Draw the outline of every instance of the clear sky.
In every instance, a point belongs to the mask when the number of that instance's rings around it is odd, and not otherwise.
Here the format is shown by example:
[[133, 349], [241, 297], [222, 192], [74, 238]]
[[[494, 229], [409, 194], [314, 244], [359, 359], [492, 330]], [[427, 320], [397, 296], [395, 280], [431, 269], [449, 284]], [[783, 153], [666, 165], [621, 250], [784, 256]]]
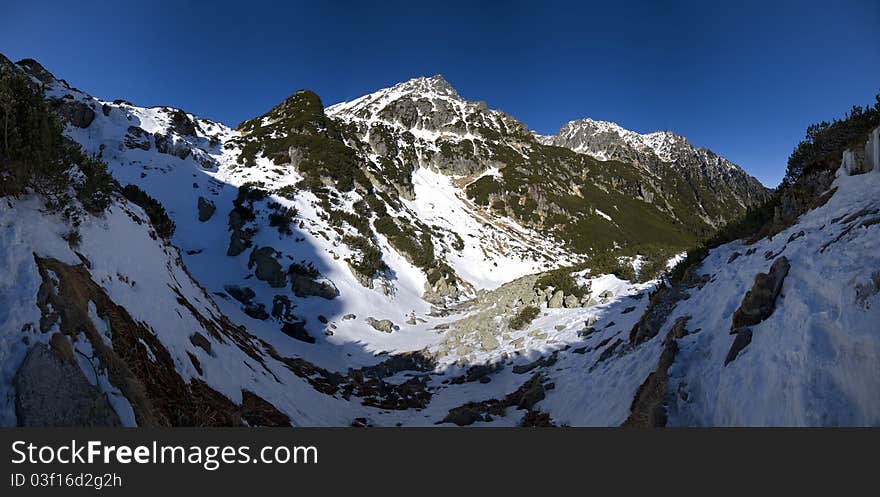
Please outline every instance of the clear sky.
[[584, 117], [614, 121], [639, 133], [668, 128], [733, 160], [770, 187], [779, 183], [789, 154], [810, 123], [841, 115], [854, 104], [868, 104], [880, 90], [880, 0], [666, 2], [662, 1], [542, 2], [363, 2], [167, 1], [163, 0], [90, 2], [23, 0], [2, 0], [0, 7], [0, 52], [14, 60], [30, 56], [72, 85], [104, 99], [124, 98], [140, 105], [170, 105], [232, 125], [263, 112], [299, 88], [313, 89], [328, 106], [416, 76], [443, 74], [462, 96], [506, 111], [540, 133], [553, 134], [567, 121]]

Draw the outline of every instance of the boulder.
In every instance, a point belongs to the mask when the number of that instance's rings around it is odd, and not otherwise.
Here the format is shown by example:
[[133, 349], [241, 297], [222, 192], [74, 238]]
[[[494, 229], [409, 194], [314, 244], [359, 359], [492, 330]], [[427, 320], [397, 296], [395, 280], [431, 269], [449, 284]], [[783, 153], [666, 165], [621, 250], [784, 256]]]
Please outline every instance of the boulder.
[[179, 109], [174, 109], [171, 113], [171, 129], [179, 134], [189, 136], [196, 136], [196, 129], [194, 121], [183, 111]]
[[305, 321], [299, 321], [301, 322], [288, 323], [284, 323], [281, 329], [281, 331], [292, 338], [308, 343], [313, 344], [316, 342], [315, 338], [308, 334], [305, 328]]
[[580, 303], [578, 298], [574, 295], [566, 295], [563, 302], [565, 308], [575, 308], [580, 307]]
[[130, 149], [140, 149], [146, 151], [150, 150], [151, 146], [150, 134], [143, 129], [137, 126], [129, 126], [126, 134], [123, 140], [125, 146]]
[[288, 297], [284, 295], [275, 295], [273, 299], [273, 304], [271, 313], [273, 317], [281, 321], [290, 322], [297, 320], [292, 311], [294, 307], [294, 305]]
[[202, 349], [210, 355], [212, 351], [212, 347], [210, 341], [208, 341], [206, 337], [200, 333], [197, 332], [190, 336], [190, 341], [193, 345], [198, 347]]
[[564, 294], [562, 290], [557, 290], [549, 300], [547, 304], [548, 308], [562, 308], [564, 303]]
[[[19, 426], [56, 427], [64, 426], [74, 427], [117, 426], [121, 424], [117, 415], [102, 392], [90, 384], [82, 370], [72, 358], [62, 359], [54, 349], [38, 343], [30, 351], [14, 377], [16, 418]], [[60, 337], [66, 342], [66, 338]]]
[[752, 337], [752, 331], [748, 327], [739, 329], [726, 357], [724, 363], [724, 367], [735, 360], [743, 349], [750, 344]]
[[235, 285], [227, 285], [223, 287], [227, 293], [233, 298], [243, 304], [250, 304], [252, 300], [256, 295], [252, 289], [248, 287], [243, 288]]
[[735, 332], [740, 328], [757, 324], [768, 318], [774, 312], [776, 300], [781, 290], [784, 280], [788, 273], [790, 265], [786, 257], [782, 256], [775, 260], [768, 273], [760, 273], [756, 275], [753, 286], [745, 295], [738, 309], [734, 312], [731, 324], [731, 331]]
[[394, 330], [394, 325], [392, 321], [387, 319], [379, 320], [373, 317], [367, 317], [366, 322], [372, 327], [378, 331], [386, 333], [392, 333]]
[[249, 230], [233, 229], [230, 236], [230, 242], [227, 251], [227, 256], [237, 256], [244, 252], [249, 247], [252, 245], [252, 240], [253, 232]]
[[248, 264], [249, 269], [256, 267], [255, 274], [257, 278], [262, 281], [266, 281], [272, 288], [281, 288], [285, 286], [287, 281], [287, 275], [282, 269], [281, 265], [276, 258], [278, 252], [270, 246], [256, 248], [251, 252]]
[[216, 206], [214, 202], [206, 199], [204, 197], [200, 196], [197, 203], [198, 213], [198, 218], [200, 222], [206, 222], [212, 217], [216, 210]]
[[76, 127], [83, 128], [87, 128], [94, 121], [96, 114], [93, 108], [89, 105], [80, 101], [60, 100], [50, 100], [50, 105], [57, 114], [65, 121]]
[[159, 133], [154, 133], [154, 140], [156, 144], [157, 151], [161, 153], [175, 156], [181, 159], [185, 159], [190, 155], [191, 150], [188, 144], [183, 140], [174, 135], [166, 135]]
[[322, 281], [317, 281], [308, 275], [296, 273], [289, 273], [291, 281], [293, 293], [298, 297], [306, 297], [315, 296], [330, 300], [338, 297], [338, 291], [328, 280]]
[[294, 146], [290, 146], [288, 152], [289, 158], [291, 166], [295, 168], [299, 165], [302, 160], [304, 159], [305, 155], [303, 150]]
[[531, 410], [534, 406], [537, 403], [545, 398], [545, 389], [541, 381], [540, 376], [536, 374], [525, 384], [521, 388], [521, 393], [518, 400], [517, 407], [519, 409], [526, 409]]
[[461, 406], [450, 410], [445, 418], [440, 423], [453, 423], [459, 426], [465, 426], [473, 424], [474, 422], [482, 420], [482, 415], [478, 409], [468, 406]]
[[247, 315], [255, 319], [260, 320], [265, 320], [269, 318], [269, 314], [265, 311], [265, 305], [260, 303], [261, 304], [250, 304], [243, 307], [243, 312]]

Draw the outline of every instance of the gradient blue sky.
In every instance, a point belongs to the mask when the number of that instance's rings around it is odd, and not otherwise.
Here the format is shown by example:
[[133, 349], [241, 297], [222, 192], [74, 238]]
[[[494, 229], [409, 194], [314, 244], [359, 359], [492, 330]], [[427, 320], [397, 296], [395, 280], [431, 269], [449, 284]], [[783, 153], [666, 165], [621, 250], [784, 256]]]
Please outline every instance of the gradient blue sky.
[[3, 0], [0, 10], [0, 52], [12, 59], [35, 58], [59, 77], [96, 96], [107, 99], [124, 98], [140, 105], [170, 105], [232, 125], [263, 112], [300, 87], [315, 90], [328, 106], [416, 76], [443, 74], [462, 96], [508, 112], [538, 132], [553, 134], [567, 121], [583, 117], [610, 120], [641, 133], [668, 128], [735, 161], [767, 185], [776, 187], [783, 173], [787, 157], [810, 123], [841, 115], [854, 104], [868, 104], [880, 90], [880, 1], [748, 2], [562, 2], [333, 2], [195, 1], [97, 2]]

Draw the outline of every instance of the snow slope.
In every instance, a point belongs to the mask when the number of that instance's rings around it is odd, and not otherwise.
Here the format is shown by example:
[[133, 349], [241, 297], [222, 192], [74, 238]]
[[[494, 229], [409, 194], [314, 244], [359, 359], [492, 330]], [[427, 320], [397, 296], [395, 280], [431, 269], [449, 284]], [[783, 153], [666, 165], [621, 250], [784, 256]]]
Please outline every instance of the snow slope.
[[[880, 425], [880, 302], [876, 285], [880, 278], [880, 224], [861, 225], [868, 220], [879, 221], [880, 167], [873, 172], [856, 176], [840, 175], [832, 186], [838, 190], [825, 205], [802, 216], [798, 223], [770, 239], [763, 239], [749, 248], [736, 241], [713, 250], [697, 272], [712, 275], [712, 280], [676, 308], [669, 321], [681, 316], [691, 316], [687, 328], [703, 330], [680, 340], [680, 356], [670, 370], [670, 390], [682, 393], [671, 397], [670, 425], [741, 425], [786, 426]], [[728, 333], [731, 316], [757, 273], [767, 271], [772, 261], [765, 258], [767, 252], [787, 257], [791, 266], [774, 313], [765, 321], [753, 327], [753, 340], [728, 367], [722, 364], [733, 339]], [[754, 252], [726, 263], [734, 252], [746, 253], [754, 248]], [[848, 217], [863, 212], [873, 212], [846, 222]]]

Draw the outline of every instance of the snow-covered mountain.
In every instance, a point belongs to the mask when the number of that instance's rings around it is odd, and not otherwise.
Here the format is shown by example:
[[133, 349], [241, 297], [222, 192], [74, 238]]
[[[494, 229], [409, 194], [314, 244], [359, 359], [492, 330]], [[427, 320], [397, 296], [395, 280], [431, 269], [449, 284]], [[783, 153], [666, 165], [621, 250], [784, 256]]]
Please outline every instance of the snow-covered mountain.
[[593, 120], [588, 118], [569, 122], [564, 125], [556, 135], [548, 136], [536, 135], [536, 139], [543, 143], [563, 147], [605, 161], [612, 160], [635, 164], [648, 170], [662, 174], [663, 164], [675, 166], [675, 174], [685, 177], [695, 190], [705, 189], [715, 198], [734, 198], [745, 205], [752, 205], [767, 198], [766, 189], [756, 180], [736, 165], [708, 149], [694, 146], [684, 137], [669, 131], [660, 131], [644, 134], [634, 132], [611, 122]]
[[[876, 190], [880, 176], [875, 156], [849, 158], [873, 172], [851, 177], [845, 171], [828, 188], [827, 202], [781, 232], [745, 247], [740, 240], [715, 248], [679, 285], [667, 286], [652, 277], [650, 255], [637, 250], [650, 242], [680, 249], [665, 227], [692, 221], [682, 213], [691, 202], [673, 198], [675, 159], [648, 172], [644, 164], [602, 160], [535, 140], [526, 127], [504, 113], [462, 99], [442, 77], [420, 78], [326, 109], [316, 94], [300, 90], [265, 114], [233, 128], [169, 107], [144, 108], [121, 100], [105, 101], [67, 85], [32, 60], [13, 64], [0, 57], [0, 72], [25, 75], [64, 123], [64, 135], [106, 165], [114, 180], [108, 206], [97, 214], [67, 215], [83, 201], [80, 194], [65, 211], [50, 208], [33, 190], [5, 197], [0, 205], [0, 298], [0, 424], [247, 425], [558, 425], [755, 424], [877, 424], [880, 413], [875, 397], [880, 341], [869, 324], [877, 318], [879, 280], [863, 269], [877, 266]], [[749, 327], [750, 343], [724, 365], [732, 342], [746, 341], [729, 335], [732, 317], [756, 277], [784, 255], [789, 265], [773, 315]], [[632, 251], [585, 249], [564, 226], [578, 226], [586, 235]], [[74, 182], [85, 168], [75, 163], [67, 173]], [[732, 194], [723, 200], [743, 207], [748, 202]]]

